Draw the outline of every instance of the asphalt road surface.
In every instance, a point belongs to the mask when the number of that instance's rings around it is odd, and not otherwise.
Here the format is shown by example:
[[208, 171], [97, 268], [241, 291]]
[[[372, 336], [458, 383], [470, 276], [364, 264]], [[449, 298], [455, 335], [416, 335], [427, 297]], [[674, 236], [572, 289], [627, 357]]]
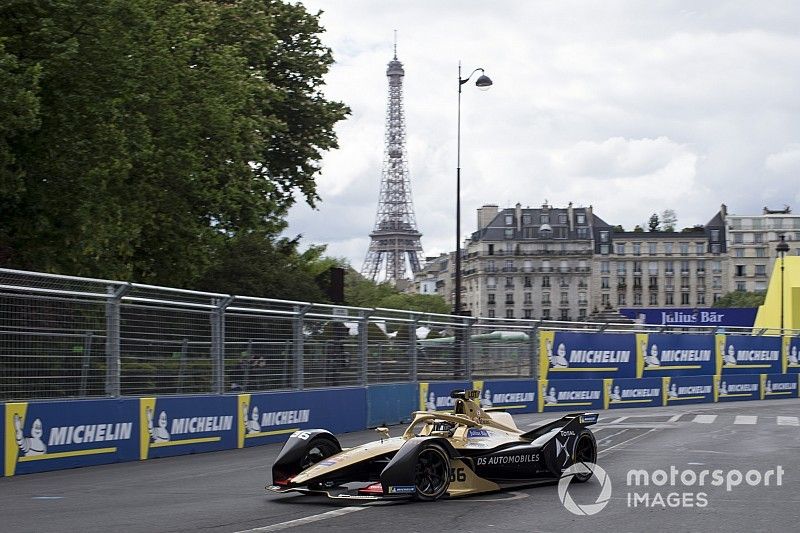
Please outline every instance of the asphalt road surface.
[[[561, 532], [574, 530], [619, 531], [796, 531], [800, 513], [800, 400], [776, 400], [690, 406], [602, 411], [599, 425], [593, 427], [599, 446], [598, 464], [607, 471], [613, 489], [607, 506], [592, 516], [575, 516], [562, 505], [555, 484], [461, 499], [424, 503], [400, 503], [356, 505], [307, 496], [266, 494], [263, 488], [280, 445], [77, 469], [0, 479], [0, 531], [61, 532], [69, 531], [170, 532], [197, 531], [225, 532], [312, 531], [363, 531], [398, 532], [477, 531]], [[656, 481], [665, 481], [655, 470], [669, 472], [675, 470], [675, 486], [636, 486], [628, 481], [628, 471], [646, 469]], [[595, 503], [602, 489], [595, 479], [584, 485], [571, 485], [568, 493], [577, 507]], [[517, 415], [516, 422], [522, 429], [557, 417], [557, 413]], [[345, 447], [377, 438], [372, 431], [347, 434], [339, 437]], [[722, 486], [713, 485], [712, 471], [706, 474], [704, 486], [698, 486], [703, 470], [721, 470]], [[773, 469], [769, 486], [764, 486], [764, 474]], [[394, 427], [391, 435], [400, 434], [401, 427]], [[736, 487], [737, 469], [743, 477]], [[783, 472], [778, 485], [778, 466]]]

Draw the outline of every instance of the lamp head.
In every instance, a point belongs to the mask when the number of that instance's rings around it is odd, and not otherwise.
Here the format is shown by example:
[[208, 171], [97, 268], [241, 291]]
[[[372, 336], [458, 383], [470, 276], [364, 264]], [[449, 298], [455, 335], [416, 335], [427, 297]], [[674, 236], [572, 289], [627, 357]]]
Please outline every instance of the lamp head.
[[776, 248], [776, 250], [780, 253], [784, 253], [789, 251], [789, 246], [785, 241], [785, 235], [780, 233], [779, 238], [780, 240]]
[[491, 87], [493, 83], [491, 79], [484, 74], [480, 74], [482, 75], [476, 80], [476, 86], [481, 90], [487, 90]]

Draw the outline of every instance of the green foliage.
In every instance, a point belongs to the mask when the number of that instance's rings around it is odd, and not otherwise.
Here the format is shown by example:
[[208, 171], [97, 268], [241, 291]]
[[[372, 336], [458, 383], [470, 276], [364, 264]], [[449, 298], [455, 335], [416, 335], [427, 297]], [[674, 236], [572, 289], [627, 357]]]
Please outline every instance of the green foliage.
[[759, 292], [734, 291], [726, 294], [716, 301], [711, 307], [726, 308], [751, 308], [763, 305], [766, 294], [764, 291]]
[[380, 300], [376, 307], [381, 307], [395, 309], [411, 310], [420, 312], [431, 313], [447, 314], [451, 311], [449, 307], [442, 297], [438, 295], [429, 295], [400, 293], [388, 296]]
[[615, 233], [622, 233], [626, 231], [622, 225], [614, 225], [616, 226], [612, 226], [612, 232]]
[[[298, 195], [313, 205], [318, 198], [314, 179], [322, 152], [337, 147], [333, 126], [348, 113], [343, 104], [326, 100], [319, 90], [332, 60], [330, 50], [321, 44], [318, 15], [309, 15], [301, 4], [287, 4], [277, 0], [9, 0], [0, 5], [0, 259], [7, 265], [27, 269], [187, 286], [221, 272], [220, 262], [232, 248], [243, 254], [249, 238], [262, 239], [283, 229], [285, 213]], [[273, 249], [287, 253], [272, 269], [294, 266], [297, 247], [273, 242]]]
[[661, 215], [661, 225], [662, 231], [667, 232], [674, 232], [677, 224], [677, 216], [675, 211], [671, 209], [665, 209]]
[[660, 227], [660, 221], [659, 217], [657, 213], [653, 213], [650, 218], [648, 222], [648, 231], [653, 232], [659, 231]]
[[644, 231], [641, 225], [636, 225], [633, 230], [633, 232], [639, 233]]
[[450, 312], [450, 308], [441, 296], [402, 293], [397, 290], [389, 283], [376, 283], [363, 277], [351, 268], [345, 273], [345, 304], [360, 307], [378, 307], [446, 314]]

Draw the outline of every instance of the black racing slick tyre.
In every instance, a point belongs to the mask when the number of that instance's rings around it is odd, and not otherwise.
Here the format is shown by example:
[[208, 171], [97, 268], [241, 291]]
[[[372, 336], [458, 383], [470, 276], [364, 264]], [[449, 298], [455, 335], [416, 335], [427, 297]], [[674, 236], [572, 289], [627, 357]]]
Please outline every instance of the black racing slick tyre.
[[416, 492], [416, 499], [422, 501], [435, 501], [446, 493], [450, 482], [450, 463], [448, 455], [441, 446], [434, 444], [428, 444], [420, 449], [417, 458], [414, 476]]
[[327, 458], [340, 452], [341, 448], [338, 443], [328, 438], [320, 436], [314, 438], [309, 441], [303, 454], [300, 460], [300, 472]]
[[597, 456], [597, 447], [595, 438], [592, 432], [588, 429], [584, 429], [579, 432], [576, 441], [574, 451], [574, 464], [580, 465], [582, 463], [587, 465], [588, 472], [582, 473], [578, 473], [573, 476], [576, 482], [584, 483], [590, 480], [593, 474], [592, 469], [593, 465], [596, 464]]

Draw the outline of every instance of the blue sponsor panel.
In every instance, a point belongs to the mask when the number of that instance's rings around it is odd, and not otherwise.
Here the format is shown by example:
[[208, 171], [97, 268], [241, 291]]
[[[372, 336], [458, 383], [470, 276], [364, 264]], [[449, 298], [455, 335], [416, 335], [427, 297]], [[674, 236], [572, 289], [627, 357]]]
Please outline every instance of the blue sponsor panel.
[[539, 412], [560, 411], [580, 411], [598, 409], [602, 409], [604, 405], [603, 398], [603, 392], [604, 384], [602, 379], [576, 379], [570, 380], [557, 379], [553, 380], [539, 380]]
[[786, 356], [786, 372], [795, 374], [800, 373], [800, 336], [786, 336], [784, 339], [784, 349]]
[[651, 333], [649, 334], [637, 334], [637, 356], [642, 361], [643, 377], [689, 375], [705, 375], [710, 376], [716, 374], [717, 358], [715, 352], [715, 335], [691, 334], [665, 334]]
[[6, 476], [134, 460], [139, 456], [138, 400], [106, 399], [51, 402], [25, 402], [9, 403], [5, 404], [4, 437], [4, 475]]
[[761, 379], [761, 399], [773, 399], [798, 398], [798, 374], [762, 374]]
[[716, 397], [718, 402], [749, 400], [756, 400], [760, 399], [761, 393], [761, 374], [727, 374], [729, 375], [714, 376]]
[[418, 385], [413, 383], [389, 384], [371, 385], [367, 387], [366, 395], [367, 415], [367, 427], [385, 426], [410, 421], [412, 412], [418, 409]]
[[624, 378], [616, 379], [608, 378], [604, 380], [604, 408], [608, 409], [638, 407], [662, 406], [662, 378], [655, 377], [653, 378]]
[[716, 335], [717, 341], [717, 355], [723, 375], [733, 374], [783, 373], [782, 357], [782, 342], [780, 337], [774, 336], [751, 336], [729, 335]]
[[577, 333], [556, 331], [541, 331], [540, 336], [540, 378], [545, 379], [590, 379], [620, 377], [637, 377], [636, 338], [634, 334]]
[[691, 325], [728, 327], [752, 327], [756, 318], [757, 308], [698, 308], [694, 309], [658, 308], [621, 308], [620, 313], [629, 318], [648, 324], [683, 326]]
[[283, 441], [292, 433], [299, 430], [317, 428], [326, 429], [334, 433], [341, 433], [366, 429], [367, 411], [367, 390], [362, 387], [253, 394], [243, 394], [233, 397], [238, 403], [238, 434], [234, 446], [247, 447]]
[[477, 380], [473, 382], [473, 389], [481, 391], [481, 406], [485, 408], [501, 408], [512, 413], [530, 413], [539, 411], [536, 399], [537, 382], [533, 380]]
[[696, 376], [682, 376], [668, 376], [663, 378], [664, 405], [677, 405], [697, 403], [713, 403], [715, 400], [715, 395], [714, 380], [712, 375]]
[[191, 397], [152, 397], [139, 399], [140, 449], [140, 459], [144, 459], [173, 456], [235, 448], [237, 443], [237, 404], [235, 396], [193, 396]]
[[467, 381], [449, 381], [445, 382], [419, 382], [419, 398], [418, 409], [430, 411], [443, 410], [452, 410], [454, 407], [454, 400], [449, 396], [453, 390], [465, 390], [470, 388], [472, 384]]

